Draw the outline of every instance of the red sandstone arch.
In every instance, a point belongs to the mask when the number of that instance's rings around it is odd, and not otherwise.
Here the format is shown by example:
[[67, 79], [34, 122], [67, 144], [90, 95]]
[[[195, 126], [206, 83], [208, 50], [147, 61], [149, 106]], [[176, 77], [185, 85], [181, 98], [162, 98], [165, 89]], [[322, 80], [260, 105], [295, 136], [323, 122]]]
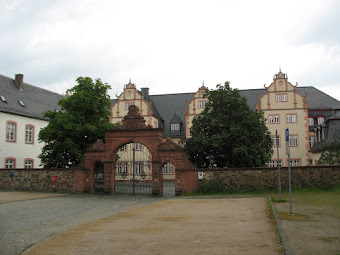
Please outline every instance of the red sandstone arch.
[[175, 166], [176, 172], [175, 176], [176, 194], [180, 194], [183, 189], [183, 180], [186, 178], [182, 171], [194, 168], [183, 149], [169, 139], [163, 142], [162, 129], [146, 126], [144, 118], [139, 113], [138, 106], [130, 105], [128, 114], [124, 118], [121, 126], [113, 130], [106, 132], [105, 144], [100, 140], [93, 144], [87, 149], [81, 162], [74, 171], [74, 183], [75, 191], [82, 191], [90, 193], [94, 193], [94, 166], [96, 161], [104, 162], [104, 192], [108, 194], [114, 194], [115, 190], [115, 165], [116, 167], [115, 157], [118, 151], [123, 145], [131, 143], [141, 143], [149, 149], [152, 157], [152, 194], [162, 196], [163, 194], [163, 178], [162, 167], [165, 162], [170, 162]]

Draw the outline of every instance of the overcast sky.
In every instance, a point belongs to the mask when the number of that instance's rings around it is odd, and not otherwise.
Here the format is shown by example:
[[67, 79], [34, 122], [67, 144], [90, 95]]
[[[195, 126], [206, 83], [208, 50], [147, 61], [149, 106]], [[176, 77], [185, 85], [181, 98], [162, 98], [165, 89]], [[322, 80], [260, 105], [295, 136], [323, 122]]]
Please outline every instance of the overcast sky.
[[0, 73], [11, 78], [17, 73], [23, 73], [25, 82], [60, 93], [73, 86], [77, 77], [86, 76], [93, 78], [100, 78], [112, 86], [110, 93], [111, 99], [122, 92], [124, 86], [130, 79], [139, 88], [150, 87], [150, 94], [196, 92], [203, 82], [208, 88], [215, 88], [216, 84], [230, 81], [233, 88], [244, 89], [263, 88], [264, 83], [268, 86], [279, 69], [288, 74], [288, 81], [299, 86], [313, 86], [340, 100], [340, 1], [320, 0], [269, 1], [215, 0], [173, 0], [169, 1], [155, 0], [126, 0], [122, 1], [78, 0], [0, 0]]

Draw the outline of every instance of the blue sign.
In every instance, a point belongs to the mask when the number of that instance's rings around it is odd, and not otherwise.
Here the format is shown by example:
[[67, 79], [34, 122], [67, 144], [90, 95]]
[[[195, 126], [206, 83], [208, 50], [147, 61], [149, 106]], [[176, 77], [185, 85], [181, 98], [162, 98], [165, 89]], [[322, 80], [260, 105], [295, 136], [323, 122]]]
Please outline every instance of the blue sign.
[[285, 131], [285, 139], [288, 143], [289, 139], [289, 129], [288, 127]]

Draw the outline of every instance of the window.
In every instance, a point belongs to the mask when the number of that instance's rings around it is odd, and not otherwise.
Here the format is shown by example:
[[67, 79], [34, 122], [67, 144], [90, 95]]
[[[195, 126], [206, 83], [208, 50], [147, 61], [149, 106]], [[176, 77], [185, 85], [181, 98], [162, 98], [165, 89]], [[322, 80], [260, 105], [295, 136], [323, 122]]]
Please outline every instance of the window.
[[7, 169], [11, 169], [15, 168], [15, 166], [16, 160], [13, 158], [8, 158], [7, 160], [6, 158], [5, 164], [5, 168]]
[[125, 105], [125, 109], [127, 109], [128, 110], [130, 105], [134, 105], [134, 102], [127, 102]]
[[16, 140], [16, 123], [12, 122], [8, 122], [7, 125], [7, 129], [6, 140], [9, 142], [15, 142]]
[[199, 101], [199, 108], [205, 108], [207, 101]]
[[[276, 137], [275, 135], [273, 136], [271, 136], [272, 142], [272, 146], [274, 147], [279, 146], [280, 148], [280, 136]], [[275, 140], [275, 136], [276, 138], [276, 143]]]
[[171, 130], [180, 130], [180, 123], [171, 123]]
[[142, 150], [142, 144], [138, 143], [134, 143], [134, 149], [137, 150]]
[[6, 98], [2, 95], [0, 97], [3, 102], [7, 102]]
[[300, 166], [300, 160], [298, 159], [293, 159], [295, 160], [290, 160], [290, 166]]
[[25, 142], [31, 144], [33, 144], [34, 138], [34, 127], [30, 125], [26, 125], [25, 138]]
[[120, 161], [117, 165], [117, 174], [119, 174], [119, 175], [123, 173], [123, 172], [127, 173], [128, 164], [126, 163], [120, 163]]
[[24, 164], [24, 166], [27, 170], [29, 168], [33, 168], [33, 160], [31, 159], [25, 159]]
[[298, 146], [298, 136], [296, 135], [293, 135], [289, 136], [289, 146], [294, 146], [294, 147]]
[[120, 148], [120, 151], [126, 151], [127, 149], [127, 145], [126, 144]]
[[163, 166], [163, 174], [173, 174], [174, 165], [172, 163], [168, 162], [167, 164], [166, 162]]
[[281, 168], [282, 164], [282, 161], [280, 160], [271, 160], [269, 163], [269, 167], [276, 167], [280, 166]]
[[279, 102], [283, 101], [287, 101], [287, 94], [276, 94], [276, 101]]
[[295, 114], [287, 114], [286, 117], [286, 123], [296, 123], [297, 121], [297, 115]]
[[309, 148], [313, 148], [311, 147], [313, 146], [315, 137], [313, 136], [309, 136]]
[[322, 125], [324, 122], [325, 118], [322, 116], [321, 116], [317, 118], [317, 121], [318, 125]]
[[269, 115], [269, 123], [271, 124], [276, 123], [274, 124], [279, 123], [279, 115]]
[[140, 174], [139, 175], [143, 173], [144, 165], [142, 162], [137, 162], [139, 163], [135, 163], [134, 173], [136, 174]]
[[313, 126], [314, 124], [314, 118], [313, 117], [309, 117], [308, 120], [309, 126]]

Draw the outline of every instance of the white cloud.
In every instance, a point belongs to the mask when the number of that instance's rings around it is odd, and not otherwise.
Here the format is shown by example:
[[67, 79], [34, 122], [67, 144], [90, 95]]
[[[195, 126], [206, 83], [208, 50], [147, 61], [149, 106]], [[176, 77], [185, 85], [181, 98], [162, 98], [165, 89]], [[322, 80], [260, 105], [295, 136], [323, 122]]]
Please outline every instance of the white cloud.
[[270, 84], [273, 75], [281, 67], [283, 72], [287, 72], [292, 83], [298, 82], [300, 86], [315, 86], [324, 91], [333, 91], [332, 95], [340, 100], [340, 90], [336, 87], [340, 82], [337, 72], [340, 68], [339, 57], [340, 47], [339, 34], [335, 32], [339, 22], [337, 11], [340, 5], [335, 1], [221, 1], [217, 0], [207, 1], [147, 1], [106, 1], [102, 0], [72, 1], [3, 1], [0, 12], [0, 32], [6, 36], [0, 43], [1, 69], [4, 75], [11, 76], [15, 73], [23, 72], [28, 83], [54, 90], [61, 93], [75, 84], [75, 80], [79, 75], [102, 79], [113, 86], [112, 96], [120, 92], [130, 77], [139, 87], [150, 87], [151, 94], [189, 92], [196, 91], [203, 81], [210, 88], [227, 80], [235, 87], [242, 89], [261, 88], [264, 83]]

